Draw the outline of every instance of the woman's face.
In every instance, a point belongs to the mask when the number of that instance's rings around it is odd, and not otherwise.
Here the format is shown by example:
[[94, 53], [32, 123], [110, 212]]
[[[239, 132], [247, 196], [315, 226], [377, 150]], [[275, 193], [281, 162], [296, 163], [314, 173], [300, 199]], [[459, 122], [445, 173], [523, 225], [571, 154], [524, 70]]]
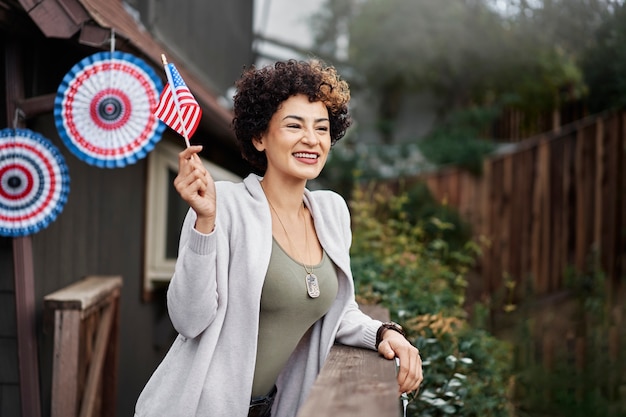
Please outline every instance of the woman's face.
[[306, 180], [316, 178], [320, 173], [326, 161], [331, 146], [330, 125], [327, 107], [321, 102], [310, 102], [306, 95], [296, 95], [285, 100], [271, 118], [266, 132], [259, 139], [254, 141], [256, 149], [265, 152], [267, 159], [267, 168], [265, 176], [279, 176], [286, 180]]

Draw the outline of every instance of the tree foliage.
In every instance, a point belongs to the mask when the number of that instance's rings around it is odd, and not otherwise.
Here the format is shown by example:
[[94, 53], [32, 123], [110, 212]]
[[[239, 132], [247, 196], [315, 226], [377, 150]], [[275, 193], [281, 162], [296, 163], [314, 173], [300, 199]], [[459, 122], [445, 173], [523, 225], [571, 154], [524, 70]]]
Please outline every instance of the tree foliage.
[[614, 6], [614, 13], [600, 25], [593, 38], [593, 47], [588, 48], [583, 55], [582, 64], [584, 69], [585, 79], [590, 91], [589, 105], [591, 111], [598, 112], [607, 109], [617, 108], [626, 106], [626, 47], [626, 5], [622, 3]]
[[444, 113], [471, 105], [506, 104], [525, 110], [551, 110], [568, 101], [580, 99], [588, 93], [581, 65], [583, 57], [601, 42], [592, 36], [612, 18], [615, 26], [605, 30], [614, 32], [619, 24], [616, 12], [623, 8], [623, 2], [615, 0], [452, 0], [443, 2], [438, 0], [328, 0], [326, 8], [314, 19], [318, 45], [327, 46], [340, 35], [350, 37], [348, 63], [354, 87], [374, 90], [381, 99], [380, 116], [387, 119], [394, 116], [405, 94], [418, 91], [430, 91], [442, 99], [440, 111]]
[[[429, 90], [459, 103], [466, 102], [480, 86], [488, 84], [506, 61], [510, 51], [506, 46], [506, 37], [498, 34], [503, 30], [497, 15], [479, 3], [472, 6], [460, 1], [448, 1], [426, 0], [418, 2], [407, 0], [369, 0], [363, 4], [350, 24], [350, 61], [366, 79], [369, 87], [382, 91], [399, 87], [409, 91]], [[491, 54], [506, 58], [499, 61], [488, 59]]]
[[346, 60], [339, 63], [355, 91], [364, 92], [370, 106], [376, 106], [376, 115], [361, 126], [365, 129], [375, 129], [384, 146], [394, 145], [396, 122], [402, 109], [406, 114], [407, 96], [424, 93], [435, 97], [436, 123], [427, 138], [417, 137], [412, 140], [433, 139], [420, 149], [432, 164], [451, 163], [476, 169], [489, 148], [480, 141], [489, 127], [477, 130], [465, 125], [453, 125], [460, 120], [458, 114], [477, 111], [487, 114], [494, 111], [491, 124], [506, 109], [515, 109], [522, 114], [520, 129], [534, 133], [541, 118], [568, 103], [586, 100], [593, 112], [626, 104], [626, 53], [623, 47], [626, 37], [626, 15], [624, 0], [329, 0], [326, 6], [313, 20], [319, 47], [327, 56], [338, 53], [337, 39], [349, 39], [349, 52]]

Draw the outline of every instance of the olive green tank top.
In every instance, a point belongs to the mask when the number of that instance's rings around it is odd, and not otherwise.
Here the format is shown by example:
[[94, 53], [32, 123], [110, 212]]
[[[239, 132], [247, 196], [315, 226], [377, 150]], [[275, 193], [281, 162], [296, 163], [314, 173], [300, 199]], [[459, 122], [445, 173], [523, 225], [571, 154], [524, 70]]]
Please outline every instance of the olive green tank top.
[[320, 293], [318, 298], [309, 298], [305, 281], [306, 272], [303, 265], [289, 256], [273, 238], [272, 251], [268, 269], [262, 291], [261, 300], [258, 345], [252, 393], [253, 397], [267, 394], [276, 382], [277, 377], [301, 338], [312, 325], [327, 313], [336, 297], [338, 289], [337, 274], [334, 265], [325, 252], [321, 262], [313, 267], [313, 272], [318, 278]]

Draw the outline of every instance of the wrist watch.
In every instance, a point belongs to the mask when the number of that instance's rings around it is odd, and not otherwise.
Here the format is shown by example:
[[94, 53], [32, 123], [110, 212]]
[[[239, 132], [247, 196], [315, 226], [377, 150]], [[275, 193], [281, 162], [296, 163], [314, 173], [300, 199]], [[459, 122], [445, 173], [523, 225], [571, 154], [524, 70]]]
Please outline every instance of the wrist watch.
[[398, 324], [394, 322], [383, 322], [379, 328], [376, 335], [376, 340], [375, 347], [377, 350], [379, 345], [382, 341], [382, 337], [385, 330], [392, 330], [397, 332], [401, 334], [402, 336], [406, 336], [404, 331], [402, 327]]

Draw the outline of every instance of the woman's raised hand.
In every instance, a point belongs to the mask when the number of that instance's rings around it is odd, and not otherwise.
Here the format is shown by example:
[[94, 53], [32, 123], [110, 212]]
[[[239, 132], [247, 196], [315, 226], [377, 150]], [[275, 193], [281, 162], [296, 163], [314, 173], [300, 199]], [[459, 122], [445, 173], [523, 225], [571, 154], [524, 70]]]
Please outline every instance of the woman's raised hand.
[[179, 163], [178, 174], [174, 180], [174, 185], [177, 191], [183, 199], [187, 202], [197, 215], [197, 219], [195, 227], [198, 232], [209, 234], [213, 229], [215, 224], [216, 210], [216, 201], [215, 184], [213, 179], [207, 170], [203, 165], [198, 154], [202, 150], [202, 146], [191, 146], [179, 153]]

